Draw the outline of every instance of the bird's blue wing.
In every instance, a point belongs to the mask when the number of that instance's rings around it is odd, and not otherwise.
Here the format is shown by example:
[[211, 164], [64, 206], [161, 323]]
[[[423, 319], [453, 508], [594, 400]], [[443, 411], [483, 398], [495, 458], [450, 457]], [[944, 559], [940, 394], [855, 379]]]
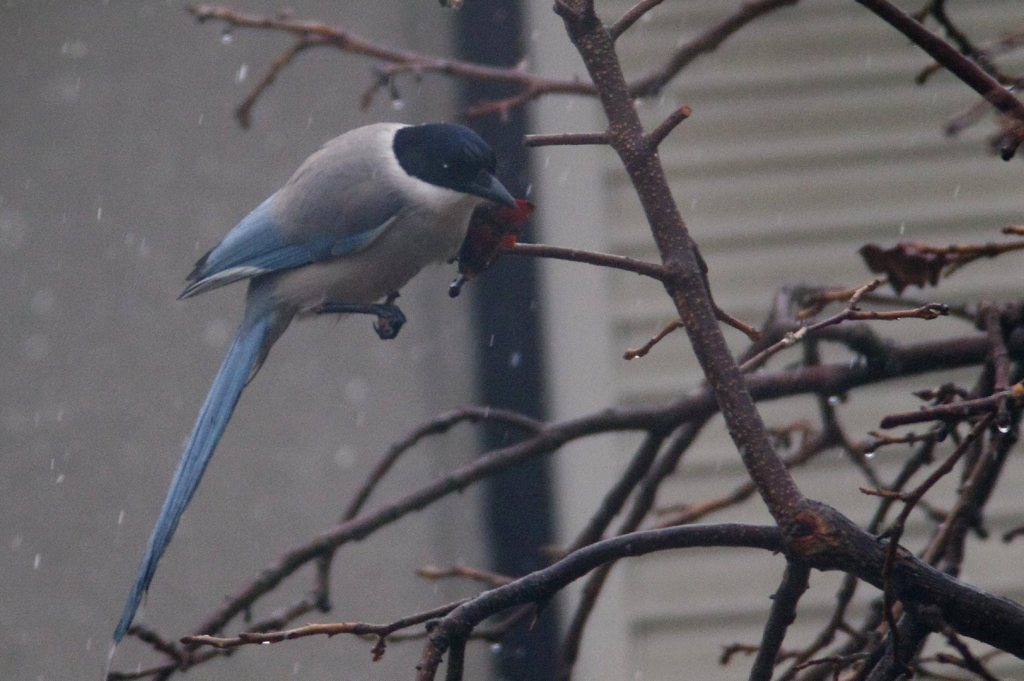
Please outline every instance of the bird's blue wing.
[[335, 224], [323, 209], [302, 211], [303, 206], [282, 208], [280, 204], [292, 198], [293, 193], [283, 190], [268, 198], [231, 230], [220, 243], [201, 258], [187, 278], [188, 285], [179, 297], [186, 298], [216, 287], [281, 270], [291, 269], [361, 250], [368, 245], [391, 224], [399, 208], [392, 203], [378, 205], [355, 220], [344, 221], [351, 211], [335, 210]]
[[381, 169], [380, 149], [382, 141], [390, 154], [390, 138], [374, 127], [361, 135], [346, 134], [328, 143], [304, 162], [283, 187], [262, 203], [229, 232], [222, 242], [201, 258], [187, 279], [188, 285], [180, 297], [186, 297], [229, 283], [356, 252], [367, 247], [394, 222], [396, 217], [408, 208], [408, 198], [389, 177], [398, 169]]

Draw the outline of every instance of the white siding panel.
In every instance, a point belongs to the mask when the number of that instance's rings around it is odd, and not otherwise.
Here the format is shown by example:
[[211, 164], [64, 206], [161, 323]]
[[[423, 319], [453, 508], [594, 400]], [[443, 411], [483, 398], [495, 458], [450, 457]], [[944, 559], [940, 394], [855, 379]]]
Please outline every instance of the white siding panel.
[[[759, 325], [777, 288], [802, 281], [851, 287], [872, 278], [856, 253], [863, 244], [916, 240], [936, 244], [1000, 240], [999, 227], [1024, 221], [1024, 162], [999, 162], [986, 149], [987, 121], [954, 140], [943, 137], [943, 124], [976, 101], [973, 91], [942, 73], [920, 88], [912, 79], [929, 60], [899, 34], [851, 0], [815, 0], [775, 12], [738, 33], [713, 53], [702, 57], [639, 110], [650, 127], [684, 103], [694, 111], [661, 148], [661, 156], [681, 210], [708, 263], [715, 298], [723, 309]], [[756, 642], [783, 567], [780, 559], [746, 550], [668, 552], [620, 563], [598, 626], [588, 633], [577, 678], [586, 681], [730, 679], [746, 676], [751, 659], [740, 655], [724, 669], [716, 662], [724, 645]], [[621, 352], [639, 345], [673, 318], [673, 309], [657, 282], [615, 271], [579, 287], [551, 273], [558, 286], [546, 292], [552, 354], [555, 415], [578, 413], [575, 394], [595, 398], [595, 362], [604, 362], [601, 393], [622, 405], [658, 404], [690, 392], [702, 379], [683, 332], [677, 332], [641, 360], [623, 362]], [[635, 195], [611, 150], [546, 149], [537, 156], [545, 216], [545, 240], [562, 245], [598, 244], [611, 251], [652, 261], [658, 257]], [[1018, 454], [1007, 463], [1007, 472], [988, 509], [989, 541], [971, 538], [964, 576], [981, 587], [1024, 601], [1024, 542], [1002, 544], [997, 535], [1022, 522], [1015, 490], [1024, 485], [1024, 467]], [[741, 0], [667, 1], [620, 39], [617, 46], [629, 77], [648, 72], [670, 51], [736, 10]], [[720, 418], [713, 420], [658, 497], [662, 507], [699, 502], [726, 494], [747, 480]], [[908, 290], [913, 297], [944, 302], [1017, 299], [1024, 288], [1024, 260], [1011, 256], [970, 266], [937, 290]], [[795, 474], [803, 490], [865, 523], [875, 503], [857, 489], [869, 485], [844, 456], [828, 453]], [[934, 374], [859, 390], [838, 408], [850, 438], [863, 439], [885, 413], [917, 409], [911, 390], [934, 385]], [[559, 484], [567, 502], [560, 515], [565, 537], [572, 537], [598, 503], [605, 489], [581, 450], [560, 463]], [[1018, 0], [949, 3], [950, 14], [982, 42], [1024, 25], [1024, 8]], [[827, 618], [841, 575], [815, 573], [787, 648], [807, 642]], [[538, 133], [601, 129], [601, 118], [554, 100], [539, 105]], [[905, 341], [971, 332], [962, 320], [907, 321], [876, 326], [879, 334]], [[769, 427], [782, 427], [816, 412], [813, 398], [801, 397], [761, 405]], [[600, 458], [591, 447], [588, 461], [609, 461], [604, 481], [614, 478], [637, 443], [635, 436], [603, 439]], [[706, 521], [769, 522], [757, 496]], [[563, 50], [538, 46], [536, 63], [542, 71], [560, 71], [579, 62]], [[874, 459], [883, 480], [890, 479], [912, 450], [890, 447]], [[914, 514], [904, 540], [909, 547], [922, 548], [931, 530], [921, 514]], [[600, 325], [588, 319], [577, 330], [566, 313], [578, 304], [604, 316]], [[578, 224], [582, 204], [599, 206], [601, 226]], [[878, 592], [862, 584], [853, 608], [852, 622]], [[614, 20], [633, 3], [598, 2], [603, 17]], [[955, 481], [949, 480], [933, 499], [939, 506], [953, 503]], [[1019, 661], [993, 662], [1005, 676], [1024, 677]], [[800, 356], [791, 349], [770, 366], [778, 368]], [[726, 331], [737, 352], [745, 346], [742, 336]], [[961, 370], [952, 377], [969, 386], [974, 374]], [[546, 21], [547, 3], [536, 3], [538, 20]], [[584, 334], [589, 354], [575, 347]]]

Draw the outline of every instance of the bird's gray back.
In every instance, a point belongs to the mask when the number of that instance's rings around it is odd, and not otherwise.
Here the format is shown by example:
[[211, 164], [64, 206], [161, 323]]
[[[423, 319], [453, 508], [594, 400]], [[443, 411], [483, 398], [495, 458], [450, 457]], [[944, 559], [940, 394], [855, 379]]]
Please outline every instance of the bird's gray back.
[[397, 187], [390, 174], [399, 169], [390, 147], [394, 132], [402, 125], [386, 123], [358, 128], [330, 141], [303, 163], [278, 193], [275, 209], [276, 218], [286, 238], [290, 240], [330, 235], [341, 241], [353, 236], [374, 230], [385, 223], [404, 208], [407, 198]]

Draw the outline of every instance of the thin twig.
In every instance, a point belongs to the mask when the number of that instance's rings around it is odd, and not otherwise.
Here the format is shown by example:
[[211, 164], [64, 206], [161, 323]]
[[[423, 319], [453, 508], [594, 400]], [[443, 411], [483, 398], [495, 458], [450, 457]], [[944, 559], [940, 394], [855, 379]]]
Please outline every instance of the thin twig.
[[[401, 73], [423, 74], [432, 73], [466, 79], [519, 85], [519, 92], [504, 98], [476, 103], [466, 108], [464, 116], [471, 118], [493, 114], [506, 117], [512, 109], [549, 94], [567, 94], [591, 97], [598, 96], [597, 88], [591, 83], [579, 80], [547, 78], [528, 72], [519, 65], [512, 67], [496, 67], [391, 48], [359, 36], [343, 28], [316, 21], [264, 16], [240, 12], [225, 6], [209, 4], [189, 6], [188, 11], [200, 22], [215, 20], [232, 27], [280, 31], [298, 36], [304, 47], [293, 46], [280, 55], [264, 77], [267, 83], [254, 89], [239, 108], [239, 120], [250, 120], [252, 108], [269, 83], [298, 52], [309, 47], [332, 47], [345, 52], [378, 60], [385, 65], [377, 68], [377, 77], [362, 98], [364, 109], [384, 84], [393, 86], [392, 78]], [[629, 88], [633, 97], [647, 97], [655, 95], [686, 66], [701, 55], [714, 50], [732, 35], [759, 17], [777, 8], [794, 4], [799, 0], [756, 0], [744, 2], [736, 12], [678, 49], [662, 66], [637, 79]], [[575, 7], [565, 11], [576, 12]], [[567, 3], [556, 2], [561, 7]]]
[[[654, 506], [658, 490], [665, 479], [675, 471], [681, 458], [692, 444], [703, 427], [704, 421], [695, 420], [676, 433], [647, 473], [638, 488], [629, 510], [615, 532], [620, 536], [636, 531]], [[567, 681], [571, 676], [578, 654], [584, 631], [614, 563], [608, 563], [595, 570], [588, 578], [583, 587], [579, 601], [566, 629], [559, 654], [555, 677], [555, 681]]]
[[510, 583], [515, 578], [470, 566], [457, 564], [449, 568], [441, 568], [430, 565], [420, 567], [416, 571], [417, 575], [429, 580], [437, 580], [451, 578], [465, 578], [495, 587]]
[[995, 413], [1001, 403], [1011, 400], [1015, 405], [1024, 402], [1024, 383], [1018, 383], [1008, 389], [982, 398], [959, 401], [921, 409], [919, 411], [890, 415], [883, 418], [880, 424], [880, 428], [889, 428], [930, 421], [956, 421], [963, 420], [975, 415], [988, 412]]
[[663, 432], [655, 431], [648, 433], [624, 471], [605, 495], [597, 509], [569, 547], [568, 553], [600, 540], [612, 520], [621, 510], [632, 491], [644, 479], [654, 462], [666, 437]]
[[688, 106], [681, 106], [675, 110], [660, 124], [651, 132], [647, 134], [646, 138], [647, 144], [656, 149], [664, 140], [678, 125], [691, 116], [693, 110]]
[[796, 4], [799, 0], [744, 0], [736, 11], [717, 24], [709, 28], [689, 42], [681, 46], [669, 58], [665, 64], [650, 71], [627, 85], [629, 93], [632, 97], [648, 96], [658, 94], [666, 84], [695, 59], [716, 49], [731, 36], [752, 22], [775, 10]]
[[[188, 11], [200, 22], [219, 21], [230, 27], [271, 30], [294, 34], [300, 41], [280, 56], [268, 73], [270, 80], [300, 51], [310, 47], [333, 47], [344, 52], [378, 60], [389, 65], [391, 76], [402, 71], [411, 71], [417, 74], [434, 73], [461, 78], [518, 85], [523, 89], [514, 105], [519, 105], [545, 94], [572, 94], [594, 96], [596, 91], [593, 85], [582, 81], [551, 79], [532, 74], [519, 67], [504, 68], [433, 56], [406, 50], [395, 49], [367, 39], [339, 26], [332, 26], [322, 22], [281, 17], [272, 17], [240, 12], [225, 6], [209, 4], [199, 4], [188, 7]], [[266, 89], [266, 85], [258, 86], [247, 98], [246, 117], [260, 94]], [[379, 76], [373, 89], [363, 96], [364, 103], [381, 84]], [[502, 107], [494, 107], [484, 113], [497, 111]]]
[[587, 145], [608, 145], [608, 136], [606, 132], [591, 132], [589, 133], [534, 134], [524, 136], [523, 142], [526, 147], [537, 147], [562, 145], [566, 146]]
[[460, 600], [400, 619], [388, 624], [374, 624], [358, 622], [350, 622], [311, 624], [282, 631], [254, 632], [244, 632], [234, 637], [218, 637], [207, 635], [197, 635], [182, 637], [181, 642], [188, 645], [209, 646], [220, 649], [226, 649], [249, 645], [270, 644], [312, 636], [325, 636], [330, 637], [341, 634], [350, 634], [358, 636], [373, 636], [383, 639], [396, 631], [442, 617], [469, 599]]
[[624, 256], [539, 244], [516, 243], [512, 246], [501, 250], [501, 254], [555, 259], [588, 264], [622, 270], [649, 277], [659, 281], [663, 280], [665, 276], [665, 270], [662, 265], [638, 260]]
[[235, 116], [242, 128], [247, 129], [251, 126], [251, 111], [259, 98], [264, 92], [276, 79], [282, 70], [292, 62], [297, 55], [309, 48], [324, 44], [322, 40], [303, 35], [298, 41], [279, 55], [272, 63], [263, 76], [256, 84], [249, 94], [235, 109]]
[[134, 624], [130, 629], [131, 635], [172, 659], [179, 665], [186, 665], [188, 661], [188, 656], [187, 652], [181, 650], [174, 642], [166, 640], [153, 630], [141, 624]]
[[372, 492], [403, 454], [407, 452], [424, 438], [445, 433], [457, 424], [464, 422], [474, 423], [491, 422], [511, 426], [532, 434], [538, 433], [544, 425], [541, 421], [510, 410], [479, 406], [466, 406], [440, 415], [418, 426], [406, 436], [392, 445], [376, 465], [363, 484], [357, 491], [342, 517], [343, 522], [352, 519], [361, 511]]
[[1020, 536], [1024, 536], [1024, 525], [1010, 529], [1001, 536], [1003, 542], [1008, 543], [1013, 541]]
[[900, 497], [904, 502], [904, 507], [884, 534], [888, 541], [882, 573], [884, 582], [883, 597], [883, 612], [888, 626], [891, 639], [890, 646], [893, 651], [898, 651], [901, 647], [900, 635], [896, 620], [897, 616], [897, 598], [892, 577], [894, 568], [898, 559], [899, 545], [908, 517], [918, 503], [930, 489], [949, 473], [971, 445], [979, 438], [991, 422], [992, 418], [989, 414], [976, 424], [969, 435], [941, 465], [913, 491]]
[[[975, 62], [994, 78], [1004, 84], [1009, 84], [1013, 80], [998, 70], [989, 52], [976, 46], [973, 42], [952, 20], [948, 15], [945, 8], [945, 0], [933, 0], [925, 14], [930, 14], [943, 29], [947, 37], [956, 44], [958, 50], [967, 57]], [[936, 64], [917, 75], [917, 82], [921, 83], [935, 70], [942, 67]], [[919, 22], [923, 21], [923, 15], [913, 17]]]
[[[653, 527], [658, 528], [676, 526], [695, 523], [718, 511], [735, 506], [748, 499], [756, 493], [756, 488], [751, 481], [746, 481], [727, 494], [714, 498], [685, 505], [665, 508], [656, 510], [659, 515], [671, 514], [668, 518], [660, 521]], [[801, 466], [836, 444], [835, 438], [827, 433], [823, 433], [804, 442], [796, 452], [784, 459], [786, 466], [791, 469]]]
[[972, 672], [986, 681], [1001, 681], [988, 670], [983, 663], [970, 649], [957, 634], [955, 630], [946, 623], [937, 609], [931, 608], [924, 608], [920, 614], [928, 626], [937, 631], [941, 632], [951, 646], [956, 649], [962, 659], [964, 668]]
[[792, 346], [808, 335], [827, 327], [839, 324], [845, 321], [917, 319], [930, 320], [948, 314], [948, 308], [943, 304], [931, 303], [912, 309], [880, 312], [859, 309], [858, 304], [862, 297], [884, 283], [883, 279], [876, 279], [854, 290], [845, 309], [839, 313], [809, 326], [802, 326], [795, 330], [787, 333], [779, 341], [746, 360], [740, 367], [743, 372], [748, 372], [760, 367], [771, 357], [784, 349]]
[[[671, 321], [641, 346], [634, 348], [628, 348], [623, 354], [623, 359], [628, 361], [644, 357], [660, 342], [667, 336], [683, 327], [682, 321], [678, 318]], [[745, 335], [752, 341], [758, 341], [763, 333], [758, 329], [734, 317], [723, 310], [712, 301], [713, 310], [716, 317], [719, 321], [739, 331]]]
[[662, 3], [665, 0], [641, 0], [628, 10], [609, 28], [609, 32], [613, 40], [616, 40], [637, 21], [653, 9]]
[[677, 318], [671, 321], [641, 346], [637, 348], [630, 348], [625, 351], [623, 355], [623, 359], [630, 360], [636, 359], [644, 356], [650, 352], [653, 347], [667, 336], [683, 326], [681, 320]]
[[804, 661], [794, 667], [797, 672], [813, 666], [822, 665], [829, 665], [832, 667], [837, 679], [839, 671], [865, 659], [870, 655], [867, 653], [856, 653], [849, 655], [835, 656], [831, 656]]
[[[962, 519], [967, 508], [973, 506], [974, 497], [980, 490], [980, 483], [988, 465], [996, 461], [996, 456], [978, 456], [970, 468], [965, 480], [960, 486], [958, 497], [952, 508], [945, 515], [937, 527], [937, 531], [921, 555], [922, 559], [932, 564], [937, 564], [940, 558], [946, 553], [951, 538], [958, 528], [958, 521]], [[980, 438], [975, 441], [975, 445], [980, 444]]]

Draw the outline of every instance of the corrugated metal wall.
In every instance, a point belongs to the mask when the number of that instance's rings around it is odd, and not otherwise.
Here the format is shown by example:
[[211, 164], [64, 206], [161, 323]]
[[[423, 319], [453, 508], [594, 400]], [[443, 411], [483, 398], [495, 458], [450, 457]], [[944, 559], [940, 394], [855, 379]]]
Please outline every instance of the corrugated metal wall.
[[[727, 311], [758, 324], [765, 318], [773, 291], [785, 284], [804, 282], [853, 286], [871, 278], [856, 252], [864, 242], [925, 241], [936, 244], [998, 240], [1001, 226], [1024, 221], [1024, 164], [1001, 162], [985, 151], [986, 124], [953, 141], [942, 136], [944, 122], [977, 100], [965, 86], [941, 73], [921, 88], [912, 80], [928, 59], [894, 30], [852, 1], [816, 0], [765, 17], [695, 63], [655, 101], [641, 103], [641, 113], [651, 126], [681, 104], [695, 111], [661, 149], [682, 214], [709, 264], [716, 300]], [[756, 642], [783, 564], [772, 557], [741, 551], [670, 552], [624, 563], [615, 571], [585, 644], [577, 678], [586, 681], [745, 677], [750, 661], [740, 658], [724, 669], [716, 664], [722, 645]], [[657, 285], [638, 277], [559, 264], [547, 266], [548, 302], [553, 404], [555, 416], [576, 415], [607, 401], [623, 404], [657, 403], [695, 387], [701, 376], [682, 333], [664, 342], [642, 361], [623, 362], [621, 351], [640, 344], [672, 317], [672, 306]], [[546, 241], [658, 259], [637, 200], [611, 151], [599, 149], [543, 149], [536, 154]], [[666, 53], [736, 10], [738, 2], [694, 0], [665, 3], [618, 42], [628, 75], [640, 74], [660, 63]], [[623, 436], [572, 450], [559, 460], [563, 536], [570, 537], [586, 519], [637, 443]], [[719, 419], [711, 424], [659, 498], [661, 505], [697, 502], [729, 492], [745, 477]], [[1012, 299], [1024, 292], [1024, 260], [1012, 256], [968, 267], [936, 291], [908, 293], [932, 301]], [[964, 578], [992, 591], [1024, 601], [1024, 546], [995, 540], [970, 543]], [[839, 454], [827, 456], [796, 475], [806, 493], [836, 506], [862, 523], [874, 504], [856, 490], [864, 480]], [[917, 407], [909, 391], [940, 380], [934, 375], [857, 392], [839, 411], [851, 437], [861, 438], [887, 413]], [[987, 40], [1024, 25], [1024, 7], [1014, 1], [949, 3], [949, 12], [976, 36]], [[604, 119], [592, 104], [552, 100], [539, 106], [538, 132], [600, 129]], [[790, 646], [806, 641], [829, 613], [839, 575], [814, 574]], [[988, 510], [993, 536], [1023, 521], [1013, 490], [1024, 482], [1024, 468], [1017, 455]], [[578, 59], [562, 44], [558, 24], [538, 32], [534, 56], [541, 71], [579, 71]], [[913, 321], [877, 325], [879, 333], [904, 340], [966, 333], [971, 328], [958, 321]], [[766, 422], [777, 427], [816, 413], [810, 398], [763, 405]], [[765, 521], [767, 516], [756, 499], [713, 520]], [[907, 449], [881, 451], [877, 463], [884, 480], [903, 462]], [[920, 547], [929, 527], [919, 522], [904, 540], [909, 547]], [[632, 2], [598, 3], [604, 17], [617, 18]], [[1002, 670], [1024, 675], [1024, 668], [1007, 660]], [[536, 22], [550, 24], [544, 7], [536, 6]], [[860, 608], [876, 593], [863, 586]], [[940, 504], [953, 502], [949, 491], [934, 498]], [[738, 350], [743, 340], [729, 332]], [[970, 373], [955, 377], [970, 384]]]

